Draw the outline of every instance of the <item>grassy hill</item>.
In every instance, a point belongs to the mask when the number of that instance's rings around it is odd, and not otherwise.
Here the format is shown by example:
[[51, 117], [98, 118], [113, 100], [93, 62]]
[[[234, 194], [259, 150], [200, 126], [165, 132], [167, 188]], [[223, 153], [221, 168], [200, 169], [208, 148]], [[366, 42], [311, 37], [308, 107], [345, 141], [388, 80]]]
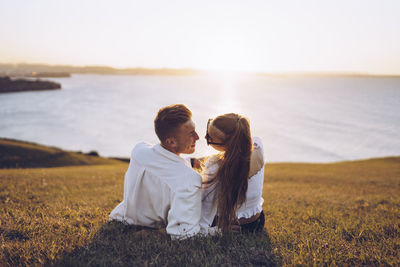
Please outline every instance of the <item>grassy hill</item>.
[[58, 148], [40, 145], [34, 143], [10, 139], [0, 138], [0, 168], [27, 168], [50, 167], [65, 166], [88, 165], [96, 165], [113, 164], [118, 163], [118, 161], [97, 156], [93, 153], [95, 155], [91, 155], [75, 152], [64, 151]]
[[301, 265], [347, 265], [398, 266], [400, 250], [400, 157], [387, 158], [328, 164], [307, 164], [283, 163], [266, 165], [263, 196], [265, 200], [263, 207], [266, 217], [266, 228], [263, 234], [255, 236], [238, 235], [212, 238], [198, 237], [180, 242], [169, 240], [162, 232], [154, 231], [149, 233], [133, 226], [126, 226], [120, 223], [107, 223], [108, 214], [122, 199], [124, 174], [128, 165], [124, 163], [103, 165], [24, 169], [0, 169], [0, 266], [26, 265], [115, 266], [138, 265], [282, 265], [286, 266]]

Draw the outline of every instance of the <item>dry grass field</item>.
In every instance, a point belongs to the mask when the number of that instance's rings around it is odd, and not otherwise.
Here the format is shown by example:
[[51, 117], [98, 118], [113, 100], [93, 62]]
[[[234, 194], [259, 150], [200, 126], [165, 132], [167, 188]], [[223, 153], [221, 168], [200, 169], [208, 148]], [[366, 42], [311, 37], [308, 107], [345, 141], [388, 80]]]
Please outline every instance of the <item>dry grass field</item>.
[[311, 264], [324, 265], [386, 265], [399, 266], [400, 259], [400, 157], [330, 164], [272, 164], [267, 167], [264, 186], [264, 207], [267, 217], [267, 228], [273, 247], [277, 249], [277, 255], [282, 261], [283, 265]]
[[266, 165], [263, 208], [266, 215], [266, 229], [262, 235], [235, 235], [220, 237], [198, 237], [183, 241], [172, 241], [160, 231], [144, 232], [133, 226], [126, 226], [120, 223], [107, 223], [108, 214], [122, 199], [124, 174], [128, 165], [124, 163], [117, 164], [80, 166], [25, 169], [0, 169], [0, 266], [53, 265], [86, 266], [161, 265], [194, 265], [199, 266], [230, 265], [276, 265], [280, 266], [309, 265], [349, 266], [358, 265], [385, 266], [400, 266], [400, 157], [387, 158], [328, 164], [306, 164], [284, 163]]

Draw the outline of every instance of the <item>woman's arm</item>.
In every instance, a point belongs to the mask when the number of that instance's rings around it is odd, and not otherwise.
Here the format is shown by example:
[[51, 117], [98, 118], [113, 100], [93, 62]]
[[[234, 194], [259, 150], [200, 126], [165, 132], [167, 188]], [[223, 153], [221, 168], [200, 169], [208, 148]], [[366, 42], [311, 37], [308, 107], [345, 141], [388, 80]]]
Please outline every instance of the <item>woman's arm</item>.
[[264, 161], [263, 152], [260, 146], [255, 146], [251, 153], [250, 164], [249, 178], [259, 172], [264, 165]]

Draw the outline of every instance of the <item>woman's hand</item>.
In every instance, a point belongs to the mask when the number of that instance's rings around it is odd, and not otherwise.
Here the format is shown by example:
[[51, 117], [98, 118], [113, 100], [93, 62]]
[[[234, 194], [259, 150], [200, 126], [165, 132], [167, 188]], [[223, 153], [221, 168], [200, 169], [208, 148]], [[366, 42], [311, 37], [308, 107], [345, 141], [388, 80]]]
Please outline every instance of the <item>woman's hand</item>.
[[240, 225], [234, 224], [233, 223], [230, 227], [231, 232], [235, 234], [239, 234], [241, 231]]

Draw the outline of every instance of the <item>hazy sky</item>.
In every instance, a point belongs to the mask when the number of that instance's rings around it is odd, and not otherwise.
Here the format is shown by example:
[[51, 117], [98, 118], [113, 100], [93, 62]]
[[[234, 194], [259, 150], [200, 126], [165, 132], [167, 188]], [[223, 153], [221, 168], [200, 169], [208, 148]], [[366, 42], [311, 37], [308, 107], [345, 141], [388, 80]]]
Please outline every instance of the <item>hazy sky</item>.
[[24, 62], [81, 65], [108, 65], [118, 67], [155, 67], [215, 69], [276, 72], [289, 71], [341, 71], [395, 74], [400, 74], [400, 0], [335, 0], [330, 1], [312, 0], [293, 1], [245, 0], [240, 1], [230, 0], [175, 1], [93, 0], [0, 0], [0, 63]]

